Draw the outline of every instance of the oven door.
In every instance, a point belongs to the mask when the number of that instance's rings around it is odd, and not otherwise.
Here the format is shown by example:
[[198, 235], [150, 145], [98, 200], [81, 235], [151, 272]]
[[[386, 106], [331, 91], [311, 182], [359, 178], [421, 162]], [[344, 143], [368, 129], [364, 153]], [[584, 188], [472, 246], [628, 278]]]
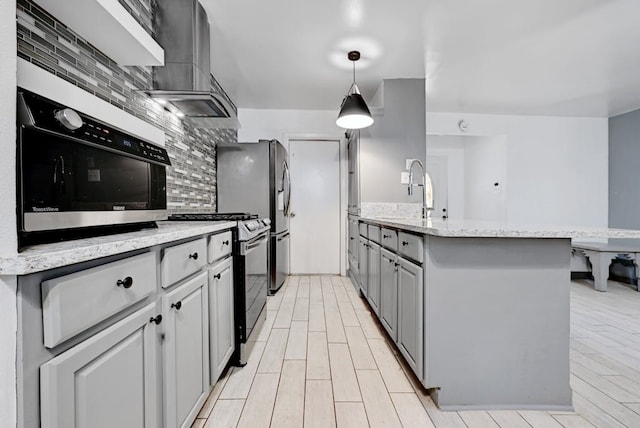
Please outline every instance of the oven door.
[[166, 218], [166, 175], [164, 167], [131, 157], [121, 152], [102, 149], [35, 128], [21, 128], [19, 138], [19, 197], [21, 220], [21, 230], [25, 232], [156, 220]]
[[239, 302], [245, 303], [243, 308], [237, 304], [237, 313], [244, 314], [244, 319], [239, 322], [240, 365], [246, 364], [246, 360], [253, 346], [266, 317], [265, 307], [266, 303], [268, 286], [268, 273], [267, 264], [269, 229], [248, 241], [240, 242], [240, 257], [243, 263], [243, 276], [238, 279], [242, 282], [239, 286]]

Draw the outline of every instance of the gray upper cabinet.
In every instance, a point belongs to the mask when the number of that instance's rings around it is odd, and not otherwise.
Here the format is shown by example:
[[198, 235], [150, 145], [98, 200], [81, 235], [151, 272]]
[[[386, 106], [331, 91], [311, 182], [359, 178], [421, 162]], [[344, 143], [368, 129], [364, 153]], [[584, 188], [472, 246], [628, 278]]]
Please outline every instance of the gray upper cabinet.
[[234, 307], [233, 284], [233, 258], [230, 257], [219, 262], [209, 269], [209, 298], [210, 320], [209, 328], [210, 336], [210, 371], [211, 385], [217, 381], [234, 351]]
[[380, 298], [380, 309], [379, 318], [383, 326], [394, 342], [397, 341], [398, 305], [398, 267], [397, 258], [395, 254], [385, 249], [381, 249], [380, 260], [380, 277], [381, 281]]
[[408, 363], [419, 378], [422, 379], [423, 357], [423, 327], [424, 289], [423, 268], [398, 256], [398, 322], [398, 347]]
[[156, 317], [155, 304], [150, 304], [124, 319], [42, 365], [40, 371], [41, 384], [40, 389], [41, 427], [46, 428], [65, 428], [69, 427], [88, 428], [134, 427], [155, 428], [161, 425], [158, 416], [157, 356], [158, 352], [157, 330], [161, 327], [149, 319]]
[[206, 270], [188, 280], [163, 297], [164, 327], [164, 408], [166, 428], [183, 427], [190, 427], [206, 398], [209, 391], [209, 363], [208, 276]]

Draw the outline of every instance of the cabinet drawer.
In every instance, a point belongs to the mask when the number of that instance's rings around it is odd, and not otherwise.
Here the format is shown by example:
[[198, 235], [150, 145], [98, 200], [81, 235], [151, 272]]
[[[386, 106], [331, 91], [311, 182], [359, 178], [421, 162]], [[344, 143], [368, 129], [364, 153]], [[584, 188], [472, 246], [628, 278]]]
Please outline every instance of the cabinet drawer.
[[162, 266], [162, 287], [165, 288], [170, 286], [180, 280], [201, 269], [207, 262], [206, 252], [207, 248], [205, 237], [197, 240], [163, 249]]
[[42, 295], [44, 342], [46, 347], [51, 348], [87, 329], [148, 296], [156, 289], [157, 284], [155, 255], [151, 252], [42, 282]]
[[222, 233], [216, 234], [209, 237], [208, 248], [208, 262], [211, 263], [224, 257], [231, 253], [232, 249], [232, 231], [228, 231]]
[[380, 227], [375, 225], [368, 225], [368, 238], [373, 241], [379, 244], [381, 243], [380, 238]]
[[397, 251], [398, 247], [398, 239], [397, 232], [394, 230], [385, 228], [381, 228], [381, 243], [384, 247], [393, 251]]
[[423, 262], [423, 237], [421, 236], [410, 234], [403, 232], [398, 232], [398, 250], [400, 254], [421, 263]]
[[368, 225], [366, 223], [360, 222], [359, 225], [359, 234], [362, 236], [366, 238], [368, 237], [367, 228]]

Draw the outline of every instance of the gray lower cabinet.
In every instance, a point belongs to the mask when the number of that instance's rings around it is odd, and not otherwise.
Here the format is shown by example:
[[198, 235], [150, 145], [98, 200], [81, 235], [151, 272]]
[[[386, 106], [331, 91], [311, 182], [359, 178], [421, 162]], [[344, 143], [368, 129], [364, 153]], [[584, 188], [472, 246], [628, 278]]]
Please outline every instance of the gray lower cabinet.
[[150, 304], [124, 319], [42, 365], [40, 369], [40, 391], [41, 427], [46, 428], [89, 427], [93, 428], [128, 427], [154, 428], [162, 425], [158, 418], [158, 386], [156, 373], [158, 352], [157, 333], [161, 326], [149, 320], [157, 316], [154, 304]]
[[424, 318], [423, 314], [424, 300], [423, 302], [424, 289], [423, 268], [403, 258], [398, 257], [398, 335], [397, 344], [404, 357], [419, 379], [422, 379], [423, 369], [423, 335], [424, 331], [423, 322]]
[[205, 400], [209, 392], [209, 360], [208, 275], [206, 270], [187, 280], [162, 297], [164, 317], [164, 398], [165, 428], [182, 427], [190, 427]]
[[381, 284], [380, 271], [380, 256], [381, 246], [372, 241], [369, 241], [368, 254], [368, 293], [367, 295], [369, 303], [376, 314], [380, 315], [380, 288]]
[[380, 256], [380, 307], [379, 318], [383, 326], [394, 342], [397, 341], [398, 309], [398, 267], [397, 258], [395, 254], [385, 249], [381, 249]]
[[359, 235], [358, 260], [359, 265], [358, 268], [359, 284], [363, 296], [367, 298], [368, 290], [368, 253], [369, 241], [365, 238]]
[[210, 340], [210, 375], [212, 386], [217, 381], [229, 360], [234, 350], [234, 307], [233, 284], [233, 258], [229, 257], [209, 268], [209, 300], [210, 322], [209, 326]]

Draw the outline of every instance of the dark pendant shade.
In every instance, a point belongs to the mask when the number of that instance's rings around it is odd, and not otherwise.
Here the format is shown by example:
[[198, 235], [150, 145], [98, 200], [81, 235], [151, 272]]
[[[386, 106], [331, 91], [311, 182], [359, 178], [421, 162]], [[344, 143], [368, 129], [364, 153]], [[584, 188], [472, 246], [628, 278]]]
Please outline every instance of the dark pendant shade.
[[351, 93], [344, 98], [336, 123], [339, 126], [346, 129], [360, 129], [370, 126], [374, 121], [368, 108], [362, 96], [358, 93]]

